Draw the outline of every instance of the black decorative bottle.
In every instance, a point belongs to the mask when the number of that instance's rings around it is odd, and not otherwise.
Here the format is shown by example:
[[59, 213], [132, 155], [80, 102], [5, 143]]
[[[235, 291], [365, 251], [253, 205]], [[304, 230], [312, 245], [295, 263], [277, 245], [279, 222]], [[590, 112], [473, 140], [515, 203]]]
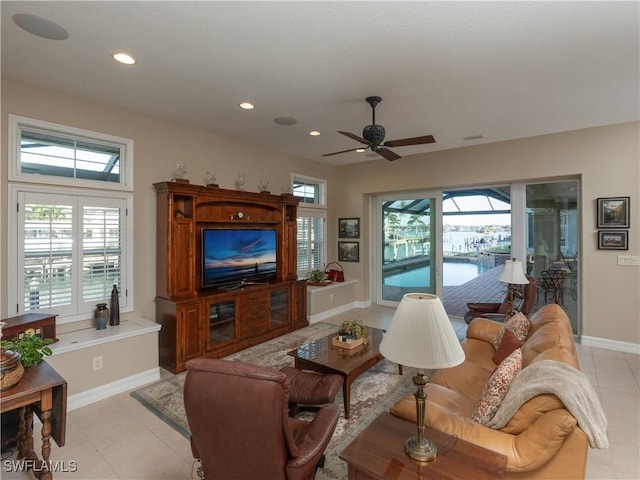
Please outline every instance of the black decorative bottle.
[[110, 306], [110, 310], [109, 325], [113, 326], [120, 325], [119, 295], [117, 285], [114, 285], [111, 293]]

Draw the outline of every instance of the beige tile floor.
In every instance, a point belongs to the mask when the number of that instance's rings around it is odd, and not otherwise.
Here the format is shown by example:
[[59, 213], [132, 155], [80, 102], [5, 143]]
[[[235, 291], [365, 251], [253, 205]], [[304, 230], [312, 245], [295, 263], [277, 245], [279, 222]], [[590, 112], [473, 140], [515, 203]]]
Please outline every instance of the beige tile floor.
[[[54, 479], [96, 480], [125, 479], [129, 480], [148, 479], [186, 480], [197, 477], [192, 472], [193, 461], [188, 441], [147, 410], [126, 392], [70, 412], [68, 416], [66, 444], [62, 449], [53, 444], [51, 460], [58, 461], [58, 468], [77, 471], [56, 473]], [[581, 368], [589, 377], [599, 394], [608, 419], [610, 448], [605, 450], [589, 450], [586, 479], [640, 479], [640, 356], [578, 345]], [[337, 324], [346, 318], [358, 318], [368, 325], [383, 328], [389, 325], [394, 309], [381, 307], [353, 310], [328, 320]], [[7, 465], [16, 458], [3, 459], [2, 479], [32, 479], [30, 474], [7, 471]], [[457, 331], [465, 328], [464, 321], [453, 321]], [[36, 440], [36, 449], [41, 445]]]

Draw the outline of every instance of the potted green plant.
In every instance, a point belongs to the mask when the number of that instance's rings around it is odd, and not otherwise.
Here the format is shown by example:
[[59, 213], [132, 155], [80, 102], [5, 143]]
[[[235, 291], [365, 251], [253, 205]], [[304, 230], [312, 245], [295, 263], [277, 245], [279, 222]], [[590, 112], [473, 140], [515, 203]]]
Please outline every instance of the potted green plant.
[[307, 280], [310, 285], [323, 285], [329, 283], [327, 277], [326, 273], [322, 270], [318, 269], [313, 269], [307, 273]]
[[47, 346], [55, 341], [49, 337], [44, 339], [37, 335], [24, 333], [21, 337], [15, 337], [1, 342], [2, 350], [15, 352], [20, 355], [20, 361], [26, 369], [42, 361], [43, 358], [52, 354], [52, 350]]
[[360, 338], [367, 338], [367, 331], [363, 324], [358, 320], [346, 320], [342, 322], [338, 333], [340, 341], [345, 342], [349, 340], [356, 340]]

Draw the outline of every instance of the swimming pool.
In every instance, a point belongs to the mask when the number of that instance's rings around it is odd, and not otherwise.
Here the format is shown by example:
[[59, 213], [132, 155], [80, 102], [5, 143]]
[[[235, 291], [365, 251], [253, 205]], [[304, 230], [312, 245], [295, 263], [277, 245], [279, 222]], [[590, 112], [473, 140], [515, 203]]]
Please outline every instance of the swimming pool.
[[[461, 285], [471, 280], [481, 274], [487, 272], [491, 268], [472, 263], [445, 262], [443, 270], [443, 286], [448, 286]], [[384, 283], [386, 285], [401, 287], [408, 287], [424, 285], [429, 282], [430, 266], [427, 265], [385, 276]]]

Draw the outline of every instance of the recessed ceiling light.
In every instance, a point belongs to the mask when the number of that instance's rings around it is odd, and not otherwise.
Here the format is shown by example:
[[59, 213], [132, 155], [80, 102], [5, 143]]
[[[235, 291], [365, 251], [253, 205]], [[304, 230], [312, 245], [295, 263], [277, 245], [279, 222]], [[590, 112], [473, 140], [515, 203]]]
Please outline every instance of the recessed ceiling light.
[[35, 15], [25, 14], [17, 14], [12, 17], [14, 22], [21, 28], [32, 34], [46, 39], [55, 40], [66, 40], [69, 36], [68, 32], [61, 26], [47, 19]]
[[240, 108], [247, 110], [250, 110], [255, 108], [254, 105], [248, 102], [243, 102], [239, 104]]
[[311, 131], [310, 130], [309, 135], [314, 136], [319, 136], [321, 132], [313, 130], [315, 131]]
[[294, 125], [298, 123], [297, 119], [290, 117], [278, 117], [274, 119], [274, 122], [280, 125], [291, 126], [289, 125]]
[[120, 63], [128, 65], [132, 65], [136, 63], [136, 60], [131, 56], [125, 53], [120, 52], [118, 53], [113, 54], [113, 58]]
[[365, 152], [366, 149], [362, 148], [361, 148], [354, 150], [358, 153], [361, 153]]

